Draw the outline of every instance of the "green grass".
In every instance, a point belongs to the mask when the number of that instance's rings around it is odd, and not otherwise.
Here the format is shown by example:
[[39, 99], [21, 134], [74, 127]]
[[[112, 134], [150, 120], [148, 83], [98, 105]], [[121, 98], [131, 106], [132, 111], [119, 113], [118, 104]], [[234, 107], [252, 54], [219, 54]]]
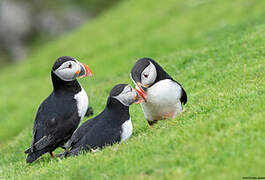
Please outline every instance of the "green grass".
[[[122, 2], [92, 22], [85, 25], [76, 32], [53, 41], [46, 45], [37, 49], [25, 63], [1, 69], [0, 76], [0, 179], [44, 179], [48, 178], [57, 179], [70, 179], [74, 178], [87, 179], [225, 179], [240, 179], [244, 176], [265, 176], [264, 172], [265, 142], [264, 110], [265, 104], [265, 33], [264, 12], [265, 2], [260, 0], [224, 0], [154, 1], [150, 0], [136, 1], [130, 0]], [[63, 55], [70, 55], [88, 64], [95, 73], [95, 77], [79, 80], [89, 95], [91, 104], [97, 115], [104, 108], [107, 96], [111, 88], [118, 83], [132, 83], [129, 78], [130, 70], [137, 59], [146, 56], [151, 57], [158, 61], [166, 70], [171, 75], [183, 85], [188, 95], [188, 103], [185, 107], [185, 113], [171, 120], [159, 122], [153, 129], [149, 129], [139, 105], [133, 105], [130, 110], [134, 127], [134, 131], [130, 140], [124, 143], [110, 147], [95, 153], [89, 153], [76, 157], [64, 160], [52, 159], [47, 155], [30, 165], [26, 164], [23, 152], [30, 144], [35, 113], [40, 103], [52, 90], [50, 79], [50, 69], [56, 58]]]

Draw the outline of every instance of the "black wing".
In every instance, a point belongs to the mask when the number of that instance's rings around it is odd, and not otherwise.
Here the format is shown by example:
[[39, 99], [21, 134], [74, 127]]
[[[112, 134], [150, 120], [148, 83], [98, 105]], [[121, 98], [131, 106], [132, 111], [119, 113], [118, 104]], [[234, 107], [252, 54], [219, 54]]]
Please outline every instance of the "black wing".
[[27, 149], [24, 153], [31, 153], [45, 149], [48, 151], [52, 151], [67, 141], [71, 136], [77, 127], [80, 121], [80, 117], [78, 115], [77, 108], [75, 104], [73, 99], [66, 100], [62, 97], [55, 100], [53, 95], [51, 95], [42, 103], [38, 111], [35, 121], [33, 131], [33, 135], [31, 148]]
[[89, 130], [96, 122], [97, 121], [97, 117], [94, 118], [89, 120], [88, 120], [81, 125], [74, 133], [67, 144], [66, 148], [66, 152], [70, 148], [75, 145], [75, 143], [79, 141]]
[[87, 134], [83, 137], [74, 145], [70, 151], [66, 151], [62, 156], [66, 157], [71, 156], [76, 156], [80, 154], [83, 150], [90, 151], [96, 150], [98, 148], [102, 148], [108, 145], [112, 145], [115, 143], [120, 142], [120, 134], [121, 130], [116, 128], [112, 129], [109, 129], [103, 132], [99, 133], [92, 132]]
[[173, 78], [169, 78], [178, 84], [181, 88], [182, 89], [181, 98], [180, 99], [181, 103], [186, 104], [187, 102], [187, 96], [186, 92], [180, 83], [173, 79]]
[[112, 126], [114, 125], [110, 123], [112, 122], [105, 121], [105, 123], [103, 119], [98, 119], [99, 122], [95, 124], [85, 132], [85, 134], [77, 141], [72, 146], [72, 150], [73, 150], [80, 147], [84, 149], [92, 149], [101, 148], [108, 145], [111, 145], [117, 142], [120, 142], [121, 138], [120, 136], [121, 132], [121, 127], [119, 126]]
[[104, 148], [105, 146], [112, 145], [115, 143], [120, 142], [121, 138], [120, 136], [121, 132], [121, 128], [117, 128], [119, 127], [115, 128], [110, 128], [104, 131], [99, 132], [101, 133], [96, 133], [92, 131], [91, 133], [87, 134], [74, 145], [71, 150], [65, 155], [68, 156], [75, 156], [79, 154], [82, 150], [91, 151], [95, 150], [98, 148]]
[[47, 137], [49, 136], [45, 135], [45, 131], [44, 122], [42, 122], [46, 120], [42, 118], [44, 118], [42, 114], [43, 112], [44, 107], [43, 107], [45, 103], [43, 103], [39, 108], [36, 116], [33, 128], [33, 133], [31, 147], [26, 150], [25, 153], [31, 153], [35, 151], [35, 150], [39, 150], [44, 146], [50, 142], [51, 138], [51, 136]]

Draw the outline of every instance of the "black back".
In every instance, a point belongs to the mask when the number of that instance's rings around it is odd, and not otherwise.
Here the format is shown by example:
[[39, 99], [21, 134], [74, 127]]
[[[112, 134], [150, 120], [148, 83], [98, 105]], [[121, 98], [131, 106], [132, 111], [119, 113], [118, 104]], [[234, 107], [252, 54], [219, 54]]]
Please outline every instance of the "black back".
[[107, 104], [104, 110], [97, 116], [87, 121], [78, 128], [71, 138], [68, 145], [67, 149], [71, 148], [73, 152], [77, 149], [85, 149], [89, 150], [90, 149], [101, 148], [107, 145], [111, 145], [114, 143], [121, 141], [121, 125], [130, 118], [129, 113], [129, 107], [124, 105], [118, 100], [111, 96], [117, 96], [124, 88], [127, 84], [116, 85], [115, 88], [113, 88], [107, 101]]
[[74, 98], [73, 99], [73, 94], [68, 92], [61, 91], [58, 93], [52, 93], [40, 106], [35, 120], [33, 132], [34, 135], [33, 144], [39, 141], [43, 136], [48, 136], [53, 139], [46, 145], [50, 147], [50, 151], [52, 151], [59, 146], [66, 142], [71, 136], [77, 127], [80, 121], [80, 118], [78, 114], [76, 102]]

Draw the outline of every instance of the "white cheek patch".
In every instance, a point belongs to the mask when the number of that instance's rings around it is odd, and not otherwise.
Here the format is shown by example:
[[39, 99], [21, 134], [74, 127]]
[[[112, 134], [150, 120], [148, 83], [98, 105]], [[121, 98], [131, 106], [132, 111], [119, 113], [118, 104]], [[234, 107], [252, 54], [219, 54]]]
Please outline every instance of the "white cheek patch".
[[[157, 72], [155, 67], [150, 61], [150, 64], [146, 67], [142, 73], [141, 78], [142, 76], [141, 83], [144, 85], [148, 85], [152, 84], [155, 80], [157, 76]], [[148, 78], [144, 77], [144, 74], [148, 75], [148, 77], [146, 77]]]
[[54, 71], [55, 74], [61, 79], [65, 81], [72, 81], [76, 78], [76, 74], [75, 74], [79, 69], [80, 68], [78, 64], [72, 61], [71, 60], [72, 68], [69, 68], [69, 64], [71, 63], [67, 62], [63, 63], [59, 68]]
[[114, 96], [115, 99], [119, 100], [122, 104], [126, 106], [130, 106], [134, 101], [134, 97], [136, 96], [136, 92], [133, 90], [134, 91], [130, 91], [129, 92], [130, 88], [129, 86], [126, 86], [122, 92], [117, 96]]

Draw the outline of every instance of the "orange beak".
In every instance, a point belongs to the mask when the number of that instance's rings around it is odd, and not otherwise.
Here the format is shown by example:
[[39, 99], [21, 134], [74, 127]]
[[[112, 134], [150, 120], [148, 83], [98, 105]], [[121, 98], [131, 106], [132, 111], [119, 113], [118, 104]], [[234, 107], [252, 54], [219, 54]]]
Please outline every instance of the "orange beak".
[[134, 102], [135, 104], [139, 104], [145, 101], [145, 99], [143, 99], [141, 95], [139, 95], [140, 90], [139, 92], [138, 90], [133, 88], [133, 90], [135, 90], [137, 92], [134, 98]]
[[85, 64], [81, 63], [79, 63], [80, 68], [81, 69], [76, 72], [77, 77], [83, 77], [92, 76], [93, 74], [93, 73], [89, 67]]
[[137, 82], [137, 83], [139, 90], [136, 89], [137, 92], [144, 100], [146, 103], [146, 98], [147, 96], [145, 92], [142, 88], [142, 84], [139, 82]]

